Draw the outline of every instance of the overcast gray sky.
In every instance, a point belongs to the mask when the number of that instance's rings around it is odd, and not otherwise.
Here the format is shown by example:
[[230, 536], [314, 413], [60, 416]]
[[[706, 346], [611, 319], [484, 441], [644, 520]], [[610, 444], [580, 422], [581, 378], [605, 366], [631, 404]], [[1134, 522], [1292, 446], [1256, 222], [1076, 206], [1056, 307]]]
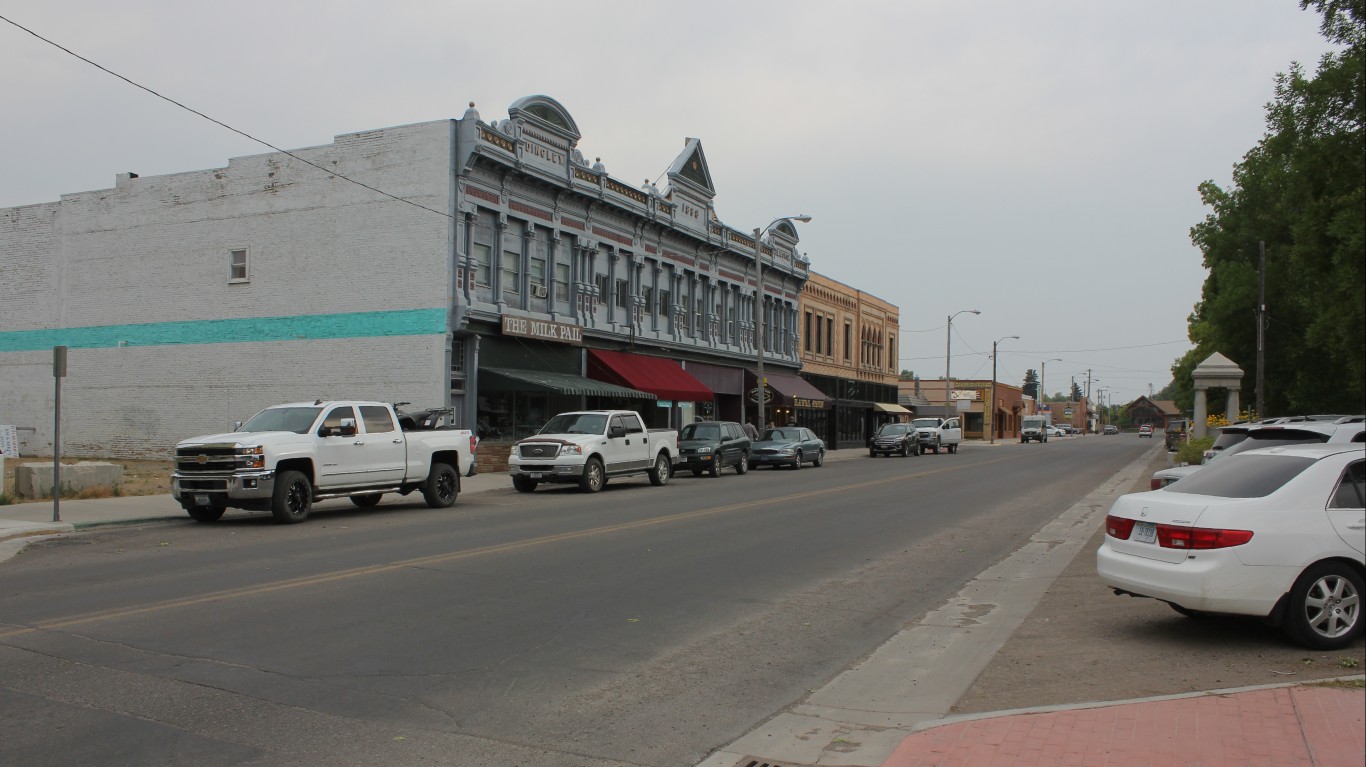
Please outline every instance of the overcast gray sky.
[[[1228, 186], [1233, 165], [1261, 138], [1274, 75], [1299, 60], [1311, 71], [1328, 46], [1318, 32], [1319, 16], [1290, 0], [871, 2], [628, 1], [526, 2], [242, 0], [216, 4], [163, 0], [0, 0], [0, 15], [128, 78], [276, 146], [291, 149], [329, 143], [335, 134], [460, 116], [472, 100], [485, 120], [501, 119], [516, 98], [544, 93], [566, 106], [583, 132], [580, 149], [626, 183], [658, 179], [690, 136], [701, 139], [718, 192], [716, 205], [723, 222], [747, 231], [783, 215], [810, 214], [798, 230], [814, 270], [900, 306], [902, 366], [928, 379], [944, 375], [947, 314], [970, 308], [953, 323], [953, 377], [990, 377], [992, 341], [1017, 334], [999, 345], [998, 380], [1017, 384], [1044, 360], [1050, 393], [1091, 374], [1112, 401], [1124, 402], [1168, 383], [1171, 363], [1189, 348], [1185, 325], [1206, 273], [1187, 233], [1205, 215], [1196, 186], [1207, 178]], [[0, 208], [53, 201], [62, 194], [112, 187], [117, 172], [153, 175], [225, 166], [229, 158], [267, 149], [123, 82], [1, 21]], [[1252, 375], [1253, 360], [1236, 360]]]

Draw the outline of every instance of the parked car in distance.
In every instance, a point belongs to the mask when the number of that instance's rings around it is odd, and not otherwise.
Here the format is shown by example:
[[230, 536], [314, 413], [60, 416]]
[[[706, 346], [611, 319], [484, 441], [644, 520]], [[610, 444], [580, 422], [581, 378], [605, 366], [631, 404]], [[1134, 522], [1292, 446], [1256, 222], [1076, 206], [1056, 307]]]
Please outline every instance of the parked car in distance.
[[1114, 425], [1105, 425], [1103, 428], [1103, 435], [1117, 435], [1121, 432], [1118, 427]]
[[768, 429], [761, 435], [761, 439], [753, 444], [749, 460], [750, 468], [762, 466], [789, 466], [796, 470], [802, 468], [802, 463], [809, 462], [816, 468], [823, 466], [825, 454], [825, 443], [807, 428], [794, 426]]
[[1204, 451], [1203, 459], [1206, 463], [1213, 455], [1237, 444], [1245, 439], [1249, 430], [1260, 424], [1253, 422], [1241, 422], [1218, 428], [1218, 434], [1210, 448]]
[[1049, 427], [1049, 436], [1058, 437], [1068, 436], [1069, 432], [1068, 429], [1060, 425], [1054, 425]]
[[957, 417], [947, 419], [934, 416], [916, 418], [911, 421], [911, 427], [916, 431], [922, 453], [931, 450], [937, 455], [942, 449], [955, 454], [962, 439], [961, 420]]
[[680, 431], [678, 443], [678, 456], [674, 470], [689, 469], [695, 477], [708, 472], [712, 477], [718, 477], [722, 469], [733, 466], [737, 474], [744, 475], [749, 468], [752, 451], [751, 441], [741, 424], [727, 421], [711, 421], [688, 424]]
[[917, 430], [910, 424], [904, 423], [888, 423], [882, 425], [873, 436], [870, 443], [869, 452], [871, 457], [896, 454], [903, 456], [920, 454], [920, 443]]
[[1144, 424], [1139, 427], [1138, 434], [1139, 437], [1153, 438], [1154, 428], [1149, 424]]
[[1187, 436], [1187, 432], [1190, 427], [1190, 422], [1183, 419], [1173, 421], [1166, 426], [1165, 433], [1165, 446], [1167, 451], [1172, 452], [1178, 450], [1181, 443], [1186, 441]]
[[1355, 443], [1258, 449], [1225, 456], [1196, 474], [1162, 490], [1121, 496], [1108, 512], [1104, 543], [1097, 551], [1097, 574], [1116, 594], [1160, 599], [1184, 615], [1211, 613], [1257, 616], [1283, 628], [1292, 639], [1311, 648], [1325, 650], [1347, 647], [1362, 634], [1363, 567], [1366, 563], [1366, 478], [1366, 448]]
[[1027, 443], [1032, 440], [1042, 443], [1046, 443], [1049, 436], [1049, 428], [1051, 424], [1051, 417], [1047, 415], [1026, 415], [1021, 419], [1020, 438], [1020, 443]]
[[[1205, 459], [1207, 464], [1244, 451], [1253, 449], [1301, 444], [1358, 442], [1366, 441], [1366, 430], [1360, 416], [1342, 418], [1339, 422], [1328, 423], [1322, 422], [1298, 421], [1282, 425], [1278, 422], [1255, 425], [1249, 428], [1241, 441]], [[1171, 484], [1202, 469], [1202, 465], [1169, 467], [1155, 472], [1150, 481], [1150, 488], [1156, 490]]]

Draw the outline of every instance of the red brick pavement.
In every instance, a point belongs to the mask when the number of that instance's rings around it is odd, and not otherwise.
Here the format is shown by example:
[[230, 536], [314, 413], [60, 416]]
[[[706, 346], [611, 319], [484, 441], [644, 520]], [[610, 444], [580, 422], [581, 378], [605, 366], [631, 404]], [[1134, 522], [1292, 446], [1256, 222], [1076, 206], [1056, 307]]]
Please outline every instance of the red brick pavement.
[[1363, 767], [1366, 763], [1366, 691], [1316, 687], [1286, 687], [1034, 713], [1013, 714], [945, 724], [908, 736], [882, 767], [1228, 767]]

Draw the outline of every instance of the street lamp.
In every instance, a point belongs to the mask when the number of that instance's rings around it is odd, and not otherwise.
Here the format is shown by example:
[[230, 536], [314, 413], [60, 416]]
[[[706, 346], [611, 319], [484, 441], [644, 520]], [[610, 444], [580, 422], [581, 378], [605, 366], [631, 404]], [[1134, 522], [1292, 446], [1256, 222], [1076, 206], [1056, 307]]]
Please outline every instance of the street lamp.
[[766, 411], [767, 399], [766, 379], [764, 369], [765, 344], [764, 333], [764, 314], [763, 303], [765, 289], [763, 271], [761, 238], [774, 226], [783, 221], [811, 222], [812, 217], [804, 214], [793, 216], [777, 217], [762, 229], [756, 228], [753, 233], [756, 262], [755, 340], [757, 360], [757, 407], [758, 422], [756, 428], [762, 433], [767, 423]]
[[[978, 316], [982, 313], [978, 310], [962, 310], [948, 316], [947, 323], [946, 346], [945, 405], [946, 409], [952, 408], [952, 401], [951, 391], [952, 387], [951, 368], [951, 335], [952, 321], [958, 314], [967, 313], [971, 313]], [[955, 412], [951, 411], [944, 417], [949, 418], [954, 416]]]
[[990, 403], [992, 418], [991, 420], [990, 443], [994, 444], [995, 431], [997, 430], [996, 417], [995, 419], [997, 405], [996, 390], [997, 366], [997, 345], [1002, 341], [1010, 339], [1020, 340], [1019, 336], [1013, 335], [1004, 337], [993, 342], [992, 363], [993, 363], [991, 389], [991, 399]]
[[1040, 372], [1039, 390], [1037, 400], [1041, 404], [1045, 401], [1046, 395], [1045, 377], [1044, 374], [1047, 362], [1052, 361], [1064, 361], [1060, 358], [1052, 358], [1041, 363]]

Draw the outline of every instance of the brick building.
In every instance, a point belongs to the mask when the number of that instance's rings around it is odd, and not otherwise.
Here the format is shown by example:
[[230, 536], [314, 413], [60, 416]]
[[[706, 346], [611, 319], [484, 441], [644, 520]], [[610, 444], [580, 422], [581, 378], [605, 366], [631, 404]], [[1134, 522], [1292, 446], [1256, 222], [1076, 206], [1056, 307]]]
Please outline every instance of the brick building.
[[799, 299], [802, 377], [826, 394], [829, 404], [818, 421], [813, 413], [806, 424], [825, 439], [832, 448], [862, 447], [880, 422], [899, 419], [911, 412], [897, 403], [899, 310], [895, 305], [812, 271]]

